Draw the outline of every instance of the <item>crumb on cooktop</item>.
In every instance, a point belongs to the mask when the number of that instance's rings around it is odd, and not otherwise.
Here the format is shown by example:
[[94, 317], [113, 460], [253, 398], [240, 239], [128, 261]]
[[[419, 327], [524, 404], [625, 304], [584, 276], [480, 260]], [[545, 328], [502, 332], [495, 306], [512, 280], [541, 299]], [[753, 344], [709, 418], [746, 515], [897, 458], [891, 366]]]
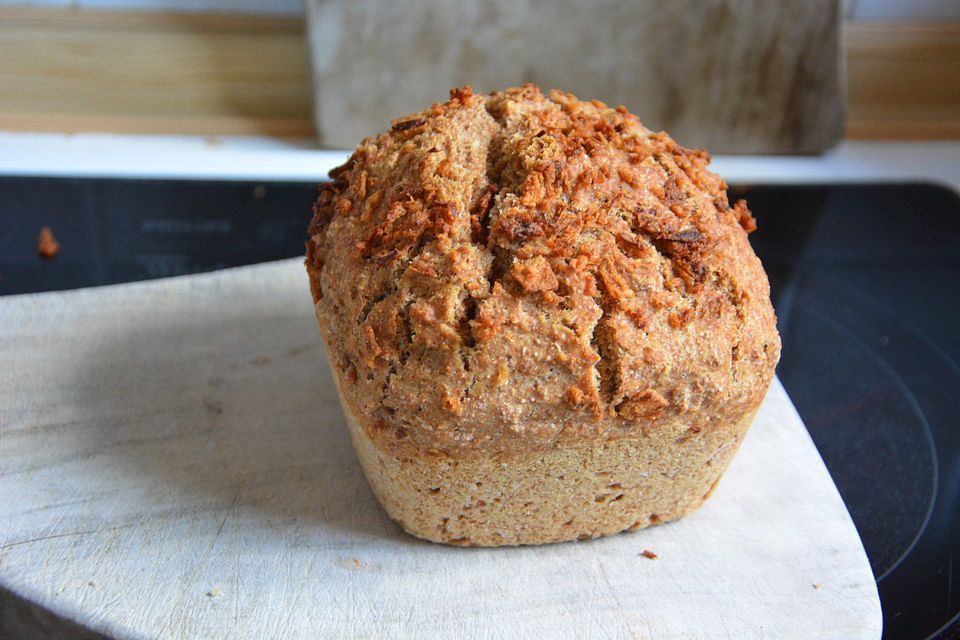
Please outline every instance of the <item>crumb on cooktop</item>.
[[648, 549], [644, 549], [641, 554], [644, 557], [650, 559], [657, 559], [657, 554], [652, 551]]
[[52, 259], [57, 256], [60, 250], [60, 244], [56, 239], [48, 226], [42, 226], [39, 232], [37, 242], [37, 250], [40, 256], [46, 259]]
[[211, 598], [220, 597], [222, 593], [220, 588], [218, 587], [213, 587], [211, 590], [206, 593], [207, 596]]
[[822, 589], [823, 585], [820, 583], [815, 583], [812, 585], [815, 590], [819, 590]]

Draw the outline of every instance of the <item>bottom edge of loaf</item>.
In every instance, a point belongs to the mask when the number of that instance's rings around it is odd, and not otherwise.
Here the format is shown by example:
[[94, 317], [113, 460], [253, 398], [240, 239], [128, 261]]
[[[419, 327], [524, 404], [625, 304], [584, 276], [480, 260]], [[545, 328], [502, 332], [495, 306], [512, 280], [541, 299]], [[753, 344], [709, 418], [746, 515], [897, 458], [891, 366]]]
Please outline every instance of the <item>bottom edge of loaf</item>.
[[519, 454], [506, 461], [478, 458], [462, 459], [400, 458], [380, 448], [366, 433], [346, 402], [342, 403], [355, 450], [373, 493], [388, 515], [408, 533], [433, 542], [462, 546], [516, 546], [589, 539], [675, 520], [699, 508], [712, 493], [740, 445], [755, 416], [754, 411], [734, 423], [695, 433], [683, 427], [665, 428], [641, 436], [620, 438], [601, 443]]

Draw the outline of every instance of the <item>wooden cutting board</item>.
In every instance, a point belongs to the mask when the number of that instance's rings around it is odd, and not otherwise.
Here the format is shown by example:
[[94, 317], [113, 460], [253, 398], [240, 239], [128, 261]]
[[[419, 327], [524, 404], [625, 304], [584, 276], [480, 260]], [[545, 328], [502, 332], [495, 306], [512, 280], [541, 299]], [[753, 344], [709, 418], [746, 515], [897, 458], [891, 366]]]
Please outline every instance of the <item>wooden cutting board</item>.
[[322, 146], [352, 149], [362, 138], [387, 129], [391, 120], [446, 99], [449, 88], [470, 84], [482, 93], [532, 81], [543, 88], [569, 91], [586, 100], [599, 99], [613, 106], [624, 104], [651, 130], [666, 130], [684, 146], [705, 147], [713, 153], [820, 153], [834, 146], [843, 134], [845, 83], [840, 31], [842, 4], [839, 0], [669, 0], [528, 0], [520, 2], [473, 0], [305, 0], [311, 56], [316, 127]]
[[718, 491], [702, 510], [682, 521], [596, 541], [513, 549], [452, 549], [409, 538], [384, 516], [369, 491], [352, 452], [313, 318], [306, 279], [299, 259], [215, 273], [144, 283], [0, 299], [0, 634], [2, 638], [81, 637], [78, 625], [119, 638], [485, 637], [694, 638], [880, 638], [881, 616], [875, 583], [855, 528], [814, 446], [779, 382], [775, 382], [749, 435]]

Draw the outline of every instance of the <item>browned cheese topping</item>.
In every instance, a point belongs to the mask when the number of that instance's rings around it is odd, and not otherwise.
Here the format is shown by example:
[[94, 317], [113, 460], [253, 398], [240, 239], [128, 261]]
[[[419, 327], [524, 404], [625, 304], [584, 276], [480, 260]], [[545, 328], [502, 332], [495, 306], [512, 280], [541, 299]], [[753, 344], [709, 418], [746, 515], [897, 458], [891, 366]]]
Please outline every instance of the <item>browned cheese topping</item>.
[[680, 146], [664, 133], [652, 133], [622, 107], [616, 109], [528, 85], [489, 95], [474, 95], [468, 87], [452, 91], [450, 101], [395, 121], [388, 132], [365, 140], [321, 189], [306, 251], [320, 322], [346, 398], [366, 421], [365, 428], [383, 447], [442, 455], [498, 454], [642, 434], [666, 421], [682, 421], [695, 431], [712, 428], [757, 406], [773, 374], [781, 350], [766, 276], [747, 239], [756, 224], [744, 202], [728, 203], [725, 181], [707, 170], [709, 154]]

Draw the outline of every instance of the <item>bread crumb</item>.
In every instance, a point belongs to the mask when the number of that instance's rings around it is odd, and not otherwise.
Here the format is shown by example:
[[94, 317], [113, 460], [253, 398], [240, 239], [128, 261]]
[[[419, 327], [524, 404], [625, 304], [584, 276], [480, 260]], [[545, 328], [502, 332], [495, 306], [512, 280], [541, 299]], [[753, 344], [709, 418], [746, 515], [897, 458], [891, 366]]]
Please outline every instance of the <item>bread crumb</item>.
[[37, 250], [39, 255], [44, 258], [49, 260], [57, 256], [60, 250], [60, 244], [56, 239], [48, 226], [42, 226], [39, 232], [37, 242]]
[[96, 583], [92, 580], [87, 583], [89, 587], [95, 587], [96, 585]]
[[357, 558], [344, 558], [337, 561], [337, 564], [346, 569], [351, 570], [358, 570], [363, 571], [369, 568], [368, 564]]
[[443, 406], [447, 411], [456, 415], [460, 415], [462, 412], [461, 402], [458, 396], [448, 393], [443, 396]]
[[748, 234], [751, 233], [757, 229], [756, 221], [747, 207], [746, 201], [742, 199], [736, 202], [732, 208], [738, 219], [739, 224]]
[[658, 558], [657, 554], [648, 549], [644, 549], [641, 554], [643, 557], [653, 560], [651, 559], [656, 559]]
[[566, 391], [566, 398], [569, 404], [574, 405], [574, 406], [579, 405], [583, 401], [584, 395], [583, 391], [579, 388], [574, 386], [570, 386]]
[[552, 291], [558, 288], [559, 282], [548, 261], [542, 256], [536, 256], [527, 260], [520, 260], [514, 263], [510, 271], [513, 278], [528, 292], [545, 292]]
[[209, 597], [212, 598], [220, 597], [222, 594], [221, 589], [218, 587], [213, 587], [213, 588], [205, 594]]
[[624, 402], [619, 411], [620, 416], [628, 420], [638, 420], [644, 418], [655, 418], [662, 414], [663, 410], [669, 405], [669, 401], [661, 394], [651, 388], [647, 388]]
[[823, 585], [820, 583], [815, 583], [812, 585], [815, 590], [819, 590], [822, 589]]
[[500, 361], [494, 377], [494, 382], [495, 386], [499, 387], [506, 383], [510, 379], [510, 374], [509, 369], [504, 361]]

